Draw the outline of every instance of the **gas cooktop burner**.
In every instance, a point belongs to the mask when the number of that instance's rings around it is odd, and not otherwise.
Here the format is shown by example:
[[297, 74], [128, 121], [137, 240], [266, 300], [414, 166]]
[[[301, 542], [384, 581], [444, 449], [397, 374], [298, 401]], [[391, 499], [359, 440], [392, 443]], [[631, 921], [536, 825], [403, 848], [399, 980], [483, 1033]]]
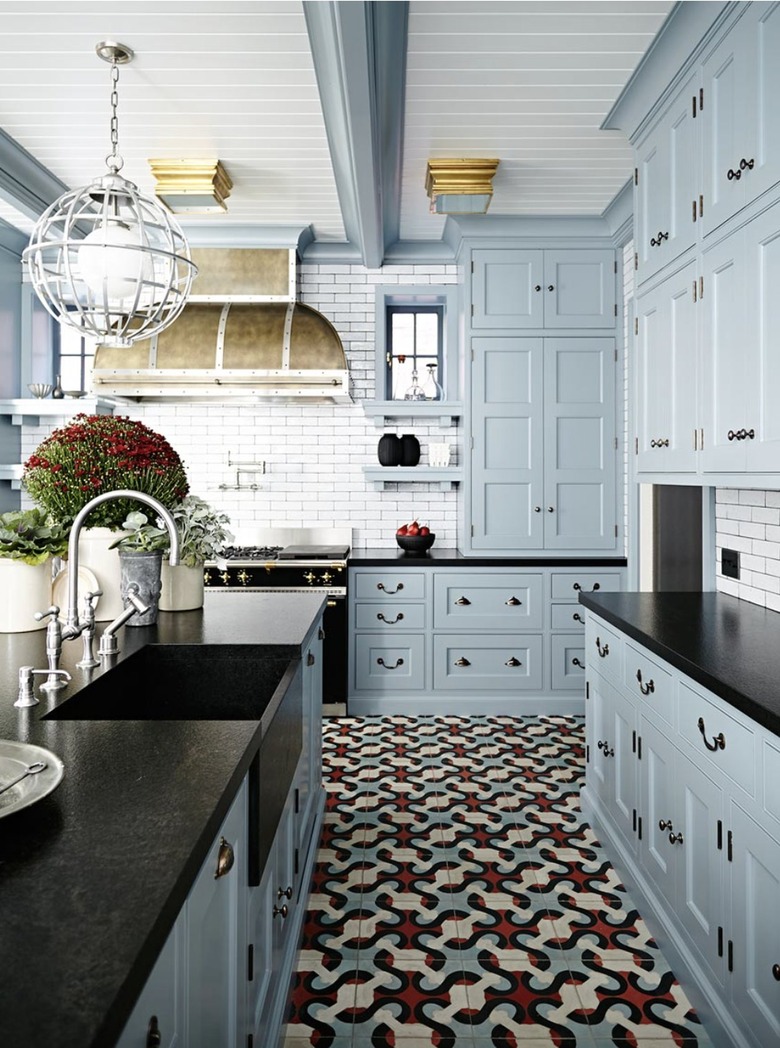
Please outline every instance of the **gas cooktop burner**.
[[231, 546], [225, 548], [219, 556], [227, 560], [251, 560], [260, 561], [275, 560], [279, 558], [282, 547], [276, 546]]

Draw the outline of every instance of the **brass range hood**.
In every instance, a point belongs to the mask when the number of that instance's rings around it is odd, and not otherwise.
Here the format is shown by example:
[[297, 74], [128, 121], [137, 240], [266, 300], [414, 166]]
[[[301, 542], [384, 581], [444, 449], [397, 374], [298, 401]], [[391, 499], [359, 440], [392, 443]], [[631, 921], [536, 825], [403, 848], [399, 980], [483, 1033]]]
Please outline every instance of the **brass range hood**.
[[268, 399], [343, 403], [350, 402], [348, 369], [341, 340], [330, 322], [318, 311], [296, 300], [296, 252], [291, 249], [209, 249], [193, 249], [192, 256], [200, 271], [187, 305], [178, 319], [155, 338], [137, 343], [128, 349], [99, 346], [96, 352], [92, 377], [94, 391], [99, 395], [148, 400], [196, 400], [223, 401]]

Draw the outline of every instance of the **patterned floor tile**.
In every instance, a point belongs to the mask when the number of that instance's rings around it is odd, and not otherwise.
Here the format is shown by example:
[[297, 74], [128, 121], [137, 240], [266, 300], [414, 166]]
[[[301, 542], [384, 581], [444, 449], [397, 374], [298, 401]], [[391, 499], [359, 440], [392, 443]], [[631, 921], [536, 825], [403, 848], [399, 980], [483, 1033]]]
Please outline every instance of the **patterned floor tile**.
[[584, 720], [572, 717], [399, 717], [329, 719], [323, 734], [327, 809], [286, 1033], [286, 1048], [711, 1048], [695, 1014], [579, 809], [579, 790], [584, 774]]

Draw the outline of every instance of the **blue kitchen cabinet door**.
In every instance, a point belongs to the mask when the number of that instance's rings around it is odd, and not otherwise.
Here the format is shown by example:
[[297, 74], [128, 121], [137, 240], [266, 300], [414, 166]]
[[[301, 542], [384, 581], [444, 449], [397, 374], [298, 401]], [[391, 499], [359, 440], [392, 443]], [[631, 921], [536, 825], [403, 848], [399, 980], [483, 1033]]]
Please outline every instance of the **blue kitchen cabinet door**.
[[617, 280], [614, 251], [610, 250], [544, 250], [544, 325], [545, 329], [578, 328], [614, 328], [617, 314]]
[[637, 300], [637, 341], [635, 380], [636, 428], [636, 468], [639, 473], [674, 473], [695, 472], [697, 467], [696, 449], [698, 445], [697, 382], [698, 378], [696, 317], [698, 308], [697, 267], [692, 263]]
[[639, 787], [640, 797], [641, 833], [639, 843], [641, 866], [667, 904], [674, 904], [677, 855], [669, 841], [669, 833], [674, 832], [677, 807], [675, 800], [676, 785], [674, 781], [675, 751], [669, 738], [643, 717], [641, 724], [640, 737], [641, 754]]
[[541, 516], [544, 521], [544, 547], [549, 550], [614, 549], [617, 543], [615, 381], [615, 340], [610, 338], [568, 337], [544, 340], [544, 497]]
[[[212, 1048], [216, 1044], [238, 1048], [245, 1044], [245, 983], [238, 981], [245, 978], [247, 866], [246, 836], [247, 832], [247, 788], [245, 780], [189, 894], [186, 907], [187, 1010], [188, 1048]], [[217, 876], [226, 847], [232, 848], [233, 864], [225, 874]]]
[[693, 114], [698, 104], [699, 77], [695, 74], [687, 80], [673, 101], [645, 139], [638, 145], [636, 155], [636, 184], [635, 193], [637, 281], [641, 284], [695, 244], [699, 219], [699, 169], [697, 151], [697, 121]]
[[703, 229], [706, 236], [780, 180], [780, 114], [777, 103], [780, 92], [780, 11], [777, 4], [744, 5], [745, 12], [732, 30], [705, 60], [703, 67], [704, 107], [702, 111], [704, 172], [703, 177], [704, 208]]
[[472, 308], [471, 325], [475, 330], [492, 329], [541, 328], [544, 324], [545, 295], [543, 291], [544, 267], [542, 250], [523, 250], [508, 248], [475, 250], [472, 254]]
[[756, 1044], [763, 1046], [780, 1044], [780, 935], [780, 844], [746, 814], [739, 805], [732, 801], [729, 823], [732, 832], [733, 860], [731, 867], [731, 921], [727, 936], [733, 945], [732, 999], [734, 1007], [747, 1028], [752, 1031]]
[[749, 432], [754, 431], [754, 437], [743, 441], [746, 451], [746, 469], [749, 474], [780, 473], [780, 337], [777, 319], [777, 290], [780, 286], [780, 204], [775, 204], [749, 223], [744, 229], [746, 300], [743, 305], [744, 333], [740, 356], [744, 368], [753, 360], [752, 386], [745, 425]]
[[752, 441], [748, 434], [753, 429], [755, 439], [757, 350], [751, 329], [753, 321], [746, 308], [747, 294], [745, 233], [743, 228], [701, 256], [705, 295], [698, 306], [702, 323], [701, 361], [702, 419], [704, 430], [704, 448], [699, 452], [703, 473], [745, 473], [747, 459], [747, 445]]
[[638, 772], [636, 754], [636, 733], [638, 717], [635, 706], [622, 690], [615, 689], [611, 694], [607, 720], [607, 734], [610, 750], [612, 789], [610, 810], [616, 828], [621, 834], [630, 852], [636, 851], [635, 813], [638, 807]]
[[158, 1033], [160, 1048], [183, 1048], [186, 1043], [185, 1032], [185, 969], [184, 956], [185, 920], [183, 911], [176, 922], [139, 997], [135, 1007], [117, 1043], [115, 1048], [147, 1048], [154, 1033]]
[[322, 648], [324, 632], [321, 619], [309, 636], [305, 649], [302, 662], [303, 718], [303, 748], [295, 788], [295, 801], [297, 834], [296, 845], [303, 850], [311, 834], [313, 824], [322, 796]]
[[[584, 685], [585, 645], [584, 630], [577, 634], [552, 634], [551, 639], [551, 661], [550, 674], [551, 686], [554, 691], [565, 690], [582, 691]], [[572, 617], [577, 611], [566, 605], [553, 605], [552, 610], [552, 624], [554, 630], [559, 622], [566, 628], [579, 624]]]
[[540, 549], [544, 542], [543, 485], [543, 340], [531, 337], [479, 337], [472, 340], [471, 396], [472, 408], [471, 493], [472, 549], [477, 550], [495, 550]]

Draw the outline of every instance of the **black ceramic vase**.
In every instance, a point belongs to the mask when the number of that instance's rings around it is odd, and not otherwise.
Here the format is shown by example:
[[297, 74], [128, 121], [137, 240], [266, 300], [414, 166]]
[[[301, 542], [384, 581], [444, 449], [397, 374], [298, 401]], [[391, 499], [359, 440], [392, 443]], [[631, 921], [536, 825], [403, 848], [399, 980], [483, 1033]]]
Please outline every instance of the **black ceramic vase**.
[[401, 453], [401, 466], [415, 466], [419, 463], [421, 451], [418, 439], [412, 434], [405, 434], [400, 437]]
[[378, 458], [380, 465], [389, 467], [392, 466], [396, 467], [401, 464], [402, 456], [402, 447], [401, 440], [395, 433], [385, 433], [380, 439], [378, 445]]

